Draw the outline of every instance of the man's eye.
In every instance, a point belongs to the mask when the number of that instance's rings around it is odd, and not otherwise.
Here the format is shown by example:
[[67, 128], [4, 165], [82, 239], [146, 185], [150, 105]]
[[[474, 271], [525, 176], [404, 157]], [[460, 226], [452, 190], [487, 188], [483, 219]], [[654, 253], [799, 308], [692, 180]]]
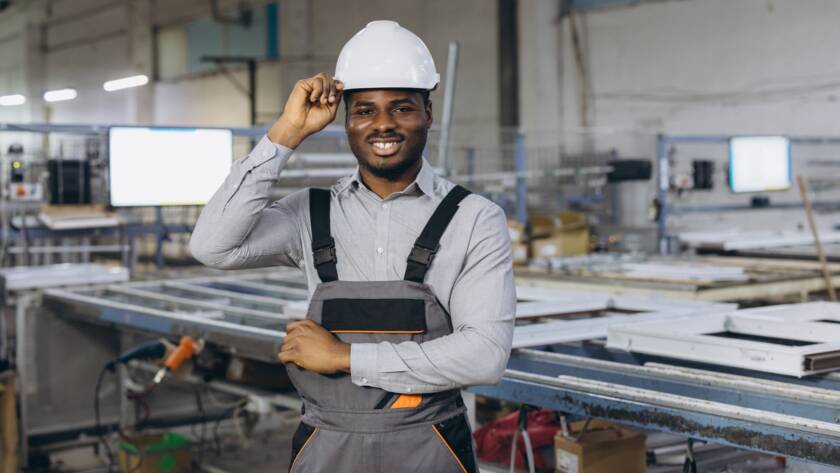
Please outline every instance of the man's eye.
[[413, 110], [409, 107], [400, 107], [395, 110], [395, 111], [403, 113], [407, 112], [411, 112]]
[[362, 110], [358, 110], [354, 113], [357, 115], [361, 115], [364, 116], [372, 114], [372, 111], [368, 109], [360, 109]]

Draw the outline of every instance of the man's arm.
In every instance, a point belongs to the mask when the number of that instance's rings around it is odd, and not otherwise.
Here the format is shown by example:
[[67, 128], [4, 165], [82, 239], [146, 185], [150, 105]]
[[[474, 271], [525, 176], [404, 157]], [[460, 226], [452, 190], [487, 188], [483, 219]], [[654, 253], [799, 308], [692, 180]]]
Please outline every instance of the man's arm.
[[297, 202], [301, 199], [293, 194], [269, 206], [270, 189], [291, 154], [291, 150], [273, 143], [265, 136], [247, 157], [233, 163], [230, 174], [202, 211], [191, 236], [190, 249], [194, 257], [207, 266], [222, 269], [236, 269], [275, 265], [298, 266], [302, 252], [298, 227]]
[[511, 245], [504, 214], [498, 206], [491, 206], [477, 218], [464, 268], [453, 289], [450, 299], [450, 309], [454, 331], [449, 335], [420, 344], [414, 342], [369, 344], [351, 344], [351, 374], [353, 382], [359, 385], [379, 387], [387, 391], [399, 393], [421, 393], [436, 392], [475, 385], [494, 384], [500, 380], [507, 363], [511, 347], [516, 305], [515, 286], [512, 268]]
[[269, 206], [270, 190], [292, 152], [306, 137], [322, 129], [334, 120], [341, 97], [342, 84], [322, 74], [298, 82], [286, 103], [283, 113], [267, 134], [247, 157], [233, 163], [230, 174], [202, 211], [191, 236], [190, 247], [193, 256], [205, 265], [222, 269], [237, 269], [267, 266], [299, 266], [303, 258], [299, 227], [302, 217], [299, 213], [304, 201], [304, 192], [297, 192]]

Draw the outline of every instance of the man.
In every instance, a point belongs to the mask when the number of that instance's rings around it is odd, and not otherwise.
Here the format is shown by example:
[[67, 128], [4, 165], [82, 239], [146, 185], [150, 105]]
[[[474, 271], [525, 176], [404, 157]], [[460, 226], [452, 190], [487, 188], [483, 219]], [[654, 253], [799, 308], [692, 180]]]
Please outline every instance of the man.
[[[301, 423], [293, 439], [292, 472], [476, 472], [477, 468], [459, 389], [467, 386], [497, 383], [509, 357], [515, 306], [510, 243], [503, 211], [496, 205], [436, 175], [422, 154], [433, 118], [429, 95], [439, 81], [430, 52], [419, 38], [393, 21], [377, 21], [370, 23], [347, 43], [339, 56], [334, 79], [323, 73], [296, 83], [281, 116], [247, 158], [234, 162], [230, 176], [204, 209], [192, 235], [191, 250], [200, 262], [218, 268], [247, 268], [263, 266], [292, 266], [304, 269], [312, 293], [307, 320], [289, 324], [279, 357], [305, 403]], [[343, 98], [347, 107], [345, 124], [349, 145], [359, 164], [355, 174], [340, 180], [330, 190], [304, 189], [270, 204], [270, 189], [295, 147], [333, 121]]]

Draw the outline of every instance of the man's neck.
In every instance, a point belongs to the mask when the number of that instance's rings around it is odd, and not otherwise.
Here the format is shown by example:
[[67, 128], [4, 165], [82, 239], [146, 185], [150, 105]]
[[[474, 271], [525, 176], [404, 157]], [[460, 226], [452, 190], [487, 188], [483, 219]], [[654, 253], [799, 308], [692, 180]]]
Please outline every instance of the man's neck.
[[422, 158], [415, 165], [408, 169], [401, 175], [394, 179], [389, 179], [375, 175], [363, 167], [360, 167], [359, 174], [363, 184], [369, 189], [383, 199], [394, 193], [403, 191], [415, 181], [422, 167]]

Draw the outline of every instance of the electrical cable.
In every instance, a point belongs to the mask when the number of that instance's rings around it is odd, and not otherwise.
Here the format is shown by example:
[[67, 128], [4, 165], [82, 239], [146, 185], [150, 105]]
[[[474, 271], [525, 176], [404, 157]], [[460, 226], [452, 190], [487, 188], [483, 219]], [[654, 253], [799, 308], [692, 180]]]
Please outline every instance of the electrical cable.
[[528, 468], [529, 473], [535, 473], [535, 462], [533, 454], [533, 449], [529, 434], [528, 434], [527, 430], [523, 430], [522, 433], [524, 442], [526, 449], [526, 457]]
[[115, 365], [108, 363], [103, 367], [98, 376], [94, 394], [94, 405], [95, 429], [100, 441], [105, 447], [108, 461], [107, 472], [110, 473], [113, 471], [114, 461], [113, 451], [111, 449], [101, 423], [100, 403], [99, 399], [101, 389], [105, 376], [109, 371], [113, 374]]
[[[117, 365], [124, 364], [133, 359], [140, 359], [161, 358], [165, 352], [165, 347], [161, 341], [153, 341], [142, 344], [123, 353], [120, 357], [106, 363], [102, 368], [98, 376], [94, 392], [94, 406], [95, 430], [100, 442], [104, 445], [108, 461], [107, 472], [111, 473], [115, 467], [114, 453], [108, 441], [108, 429], [102, 426], [101, 416], [100, 395], [106, 373], [115, 374]], [[156, 386], [152, 384], [142, 391], [127, 393], [127, 398], [133, 401], [135, 405], [144, 408], [146, 414], [141, 421], [132, 426], [133, 429], [146, 422], [151, 416], [150, 408], [143, 398]], [[142, 465], [145, 454], [142, 448], [137, 447], [140, 461], [129, 473], [137, 472]], [[133, 443], [118, 424], [116, 431], [123, 440], [129, 443]]]
[[517, 423], [517, 428], [513, 436], [512, 441], [509, 473], [515, 473], [516, 458], [518, 438], [521, 431], [525, 448], [525, 458], [528, 468], [529, 473], [536, 473], [533, 453], [533, 449], [530, 437], [527, 431], [527, 422], [528, 406], [522, 405], [519, 411], [519, 417]]
[[[197, 386], [194, 392], [196, 404], [199, 412], [201, 427], [201, 433], [199, 437], [198, 454], [195, 463], [196, 467], [200, 470], [203, 463], [203, 458], [206, 439], [207, 418], [201, 391], [204, 386]], [[191, 428], [194, 427], [195, 423]]]

